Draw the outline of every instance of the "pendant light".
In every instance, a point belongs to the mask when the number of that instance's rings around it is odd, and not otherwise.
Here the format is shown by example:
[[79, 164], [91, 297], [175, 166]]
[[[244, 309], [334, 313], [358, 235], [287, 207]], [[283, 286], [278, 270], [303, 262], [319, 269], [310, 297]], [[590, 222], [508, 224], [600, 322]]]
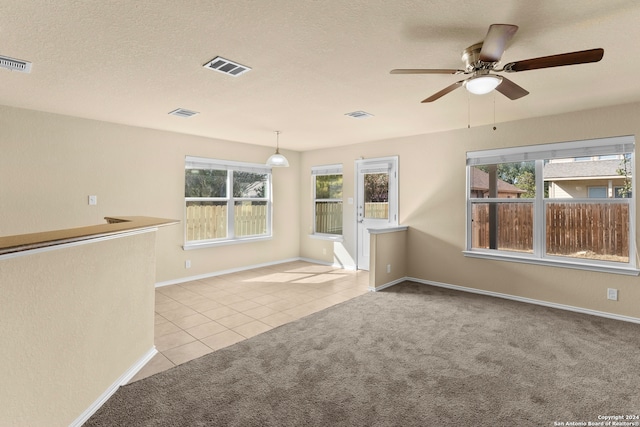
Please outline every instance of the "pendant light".
[[279, 137], [280, 131], [275, 131], [277, 140], [276, 143], [276, 150], [274, 154], [270, 156], [266, 163], [267, 166], [276, 167], [289, 167], [289, 163], [285, 156], [279, 153]]

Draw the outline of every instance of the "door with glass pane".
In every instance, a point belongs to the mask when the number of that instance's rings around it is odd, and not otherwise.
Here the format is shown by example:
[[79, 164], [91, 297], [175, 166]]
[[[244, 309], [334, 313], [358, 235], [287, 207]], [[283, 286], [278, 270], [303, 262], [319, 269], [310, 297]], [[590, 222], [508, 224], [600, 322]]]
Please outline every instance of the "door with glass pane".
[[370, 252], [370, 236], [369, 229], [382, 228], [397, 225], [397, 157], [360, 160], [356, 162], [357, 182], [357, 268], [363, 270], [369, 270]]

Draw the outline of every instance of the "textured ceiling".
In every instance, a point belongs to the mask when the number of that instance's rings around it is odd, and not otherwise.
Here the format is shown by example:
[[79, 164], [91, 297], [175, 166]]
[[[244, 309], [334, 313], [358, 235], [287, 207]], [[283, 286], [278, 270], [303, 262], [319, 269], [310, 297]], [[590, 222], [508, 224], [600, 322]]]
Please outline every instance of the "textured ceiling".
[[[0, 4], [0, 54], [34, 63], [31, 75], [0, 69], [0, 104], [131, 125], [263, 145], [275, 144], [275, 130], [281, 130], [280, 147], [299, 151], [488, 124], [630, 102], [640, 101], [639, 57], [637, 46], [640, 35], [640, 3], [635, 0], [512, 0], [508, 1], [402, 0], [221, 0], [215, 1], [153, 0], [3, 0]], [[509, 74], [509, 78], [529, 91], [530, 95], [512, 102], [498, 93], [475, 97], [461, 88], [431, 104], [420, 104], [421, 100], [461, 78], [456, 75], [389, 75], [392, 68], [462, 68], [461, 50], [483, 39], [491, 23], [510, 23], [520, 27], [503, 57], [503, 63], [542, 56], [601, 47], [606, 51], [602, 62]], [[203, 64], [218, 55], [251, 67], [252, 71], [236, 78], [203, 68]], [[185, 119], [166, 114], [179, 107], [197, 111], [201, 114]], [[361, 109], [375, 116], [367, 119], [353, 119], [344, 114]]]

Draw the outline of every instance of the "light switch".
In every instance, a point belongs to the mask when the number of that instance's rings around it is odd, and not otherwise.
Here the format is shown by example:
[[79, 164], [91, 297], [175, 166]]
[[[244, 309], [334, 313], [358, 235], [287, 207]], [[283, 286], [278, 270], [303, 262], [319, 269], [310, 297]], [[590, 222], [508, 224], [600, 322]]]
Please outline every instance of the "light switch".
[[88, 204], [91, 205], [97, 205], [97, 196], [95, 195], [89, 195], [88, 198]]

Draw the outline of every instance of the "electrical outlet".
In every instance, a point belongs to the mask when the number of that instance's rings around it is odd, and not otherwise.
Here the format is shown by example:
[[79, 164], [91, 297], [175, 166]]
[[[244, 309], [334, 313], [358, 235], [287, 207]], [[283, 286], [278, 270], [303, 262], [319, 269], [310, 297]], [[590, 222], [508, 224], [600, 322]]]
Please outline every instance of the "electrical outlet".
[[388, 263], [386, 269], [387, 273], [391, 273], [391, 265], [389, 264]]
[[187, 269], [191, 268], [191, 260], [186, 260], [185, 263], [185, 268]]
[[618, 301], [618, 290], [613, 288], [608, 288], [607, 293], [607, 298], [610, 300]]

